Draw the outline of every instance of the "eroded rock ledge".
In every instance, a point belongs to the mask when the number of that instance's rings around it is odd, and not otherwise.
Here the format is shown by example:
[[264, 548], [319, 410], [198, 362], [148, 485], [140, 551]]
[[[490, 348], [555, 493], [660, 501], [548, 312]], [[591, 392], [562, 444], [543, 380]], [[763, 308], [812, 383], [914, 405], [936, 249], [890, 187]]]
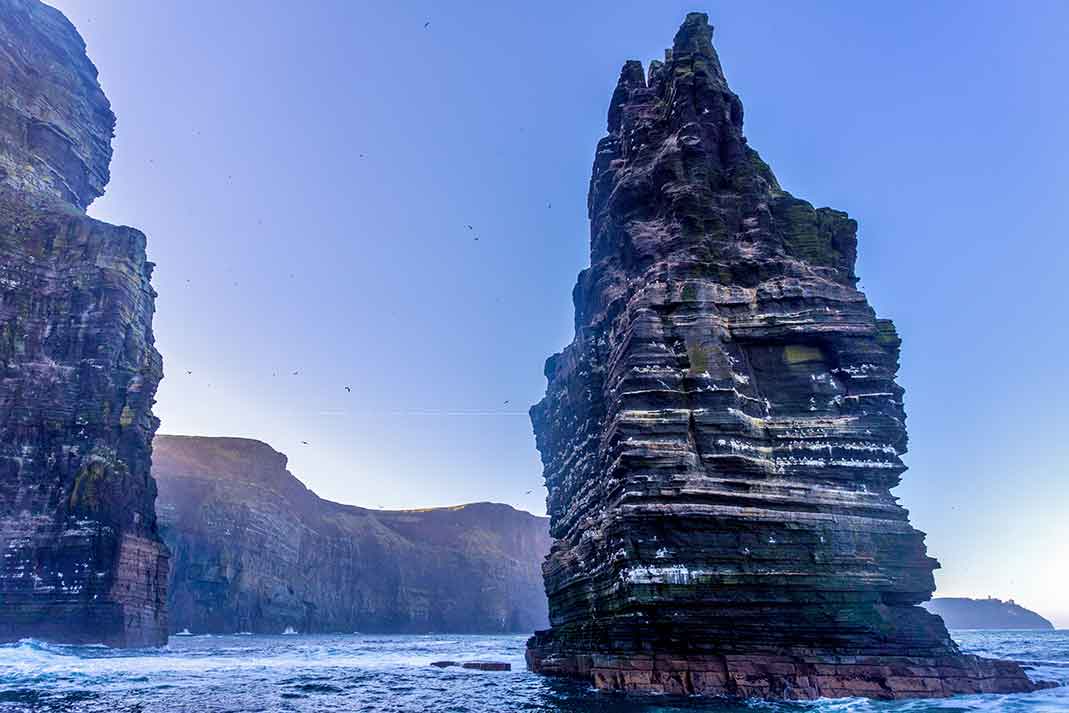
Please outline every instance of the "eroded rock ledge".
[[580, 274], [575, 290], [576, 334], [572, 344], [546, 362], [547, 394], [531, 413], [548, 488], [553, 548], [543, 568], [552, 627], [529, 640], [528, 663], [534, 671], [587, 678], [601, 688], [784, 698], [857, 695], [890, 698], [1030, 690], [1034, 687], [1018, 665], [961, 655], [939, 618], [916, 606], [932, 596], [934, 560], [891, 492], [905, 469], [906, 430], [901, 387], [896, 384], [900, 341], [891, 322], [878, 318], [855, 283], [856, 222], [840, 211], [816, 207], [787, 193], [743, 136], [743, 107], [724, 78], [705, 14], [687, 16], [663, 62], [625, 63], [608, 111], [608, 135], [598, 143], [590, 187], [591, 266]]
[[0, 641], [31, 637], [70, 642], [138, 646], [166, 642], [165, 590], [168, 559], [156, 527], [154, 483], [150, 475], [151, 440], [158, 423], [150, 411], [163, 367], [151, 333], [155, 298], [143, 233], [88, 218], [83, 211], [107, 184], [114, 118], [77, 32], [59, 12], [34, 0], [0, 0], [0, 554]]

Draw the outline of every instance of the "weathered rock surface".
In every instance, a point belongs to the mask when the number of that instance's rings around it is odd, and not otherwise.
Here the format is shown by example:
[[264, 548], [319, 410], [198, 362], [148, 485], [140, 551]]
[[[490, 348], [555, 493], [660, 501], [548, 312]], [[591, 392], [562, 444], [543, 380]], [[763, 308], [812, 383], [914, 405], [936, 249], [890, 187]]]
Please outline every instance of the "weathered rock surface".
[[289, 626], [300, 632], [424, 632], [485, 633], [533, 631], [548, 621], [539, 565], [549, 547], [548, 522], [505, 505], [486, 503], [413, 511], [380, 511], [339, 504], [319, 498], [286, 470], [287, 457], [258, 441], [235, 438], [160, 436], [154, 442], [153, 472], [161, 490], [158, 508], [164, 538], [173, 553], [169, 588], [171, 631], [279, 633]]
[[78, 33], [59, 12], [34, 0], [0, 0], [0, 381], [0, 641], [32, 636], [62, 641], [134, 645], [160, 644], [166, 641], [165, 593], [167, 556], [157, 531], [154, 507], [155, 487], [150, 475], [151, 439], [158, 423], [150, 411], [163, 367], [151, 333], [154, 299], [143, 233], [91, 219], [82, 212], [107, 184], [114, 119]]
[[531, 413], [547, 485], [553, 549], [543, 567], [552, 627], [529, 641], [528, 664], [535, 671], [588, 678], [598, 687], [642, 691], [793, 698], [858, 695], [882, 698], [943, 696], [961, 692], [1027, 691], [1033, 687], [1018, 665], [961, 655], [940, 620], [917, 605], [931, 596], [935, 563], [890, 491], [900, 480], [906, 443], [903, 391], [895, 382], [900, 341], [891, 322], [878, 318], [855, 285], [856, 222], [840, 211], [815, 207], [787, 193], [742, 134], [743, 106], [724, 80], [705, 14], [689, 14], [664, 62], [626, 62], [609, 106], [608, 135], [598, 143], [590, 188], [591, 266], [580, 274], [574, 293], [576, 334], [573, 344], [546, 362], [547, 394]]
[[1055, 628], [1051, 622], [1035, 612], [1020, 606], [1013, 601], [1003, 601], [995, 598], [981, 599], [944, 597], [932, 599], [921, 606], [942, 618], [946, 626], [952, 629], [1024, 629], [1051, 630]]
[[60, 12], [35, 0], [3, 0], [0, 6], [0, 182], [21, 192], [53, 196], [82, 210], [104, 192], [109, 176], [114, 119], [109, 103], [98, 84], [96, 68], [87, 57], [84, 43], [75, 29]]

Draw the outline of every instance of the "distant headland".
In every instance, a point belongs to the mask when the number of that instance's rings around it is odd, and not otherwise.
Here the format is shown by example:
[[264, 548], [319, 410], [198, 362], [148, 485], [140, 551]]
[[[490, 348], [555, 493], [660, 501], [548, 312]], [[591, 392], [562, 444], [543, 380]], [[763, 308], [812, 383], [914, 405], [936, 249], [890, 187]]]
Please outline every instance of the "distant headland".
[[947, 627], [951, 629], [1032, 629], [1051, 630], [1055, 628], [1051, 622], [1040, 615], [1015, 603], [1013, 599], [1005, 601], [994, 598], [979, 599], [946, 597], [948, 598], [935, 598], [923, 605], [929, 611], [942, 617]]

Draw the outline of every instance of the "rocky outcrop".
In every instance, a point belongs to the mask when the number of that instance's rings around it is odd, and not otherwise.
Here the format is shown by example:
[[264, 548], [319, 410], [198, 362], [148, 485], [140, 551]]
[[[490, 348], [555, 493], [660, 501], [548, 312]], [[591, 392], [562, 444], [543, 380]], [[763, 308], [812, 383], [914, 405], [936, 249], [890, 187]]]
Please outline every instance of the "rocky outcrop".
[[1015, 629], [1054, 630], [1054, 625], [1042, 616], [1017, 604], [1013, 600], [1005, 601], [994, 598], [981, 599], [961, 598], [935, 598], [923, 605], [925, 609], [941, 617], [948, 628], [955, 629], [990, 629], [1011, 630]]
[[109, 178], [109, 165], [112, 154], [111, 143], [115, 119], [109, 104], [98, 83], [96, 68], [88, 58], [83, 40], [62, 13], [36, 0], [3, 0], [0, 4], [0, 182], [18, 192], [53, 197], [82, 210], [103, 193]]
[[743, 105], [726, 83], [704, 14], [690, 14], [662, 63], [626, 62], [609, 105], [607, 136], [598, 143], [590, 187], [591, 261], [574, 290], [575, 342], [546, 362], [547, 394], [530, 412], [544, 466], [554, 546], [543, 568], [552, 626], [529, 641], [528, 664], [534, 671], [587, 678], [600, 688], [782, 698], [861, 695], [882, 698], [941, 696], [962, 692], [1028, 691], [1033, 687], [1018, 665], [961, 655], [940, 620], [917, 605], [931, 596], [935, 563], [890, 490], [900, 482], [906, 441], [903, 389], [896, 384], [900, 341], [891, 322], [877, 317], [855, 284], [856, 222], [840, 210], [817, 208], [785, 191], [743, 135]]
[[166, 639], [165, 593], [167, 556], [155, 526], [155, 486], [150, 475], [151, 439], [158, 423], [150, 411], [162, 369], [151, 331], [154, 301], [143, 233], [88, 218], [83, 211], [107, 184], [114, 118], [77, 32], [59, 12], [34, 0], [0, 0], [0, 397], [0, 640], [34, 637], [73, 642], [102, 642], [113, 645], [162, 644]]
[[382, 511], [339, 504], [319, 498], [286, 470], [287, 458], [262, 442], [236, 438], [160, 436], [155, 439], [153, 471], [160, 487], [159, 512], [163, 535], [173, 554], [169, 585], [171, 631], [280, 633], [288, 627], [300, 632], [493, 633], [533, 631], [547, 622], [539, 564], [549, 548], [548, 522], [505, 505], [482, 503], [424, 510]]

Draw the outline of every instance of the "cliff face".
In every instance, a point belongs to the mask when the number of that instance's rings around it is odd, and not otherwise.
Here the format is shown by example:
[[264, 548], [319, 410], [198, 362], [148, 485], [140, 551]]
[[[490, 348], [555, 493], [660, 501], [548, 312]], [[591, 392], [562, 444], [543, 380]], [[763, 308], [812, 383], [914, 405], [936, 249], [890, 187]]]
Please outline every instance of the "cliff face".
[[4, 0], [0, 5], [0, 149], [0, 181], [24, 193], [53, 196], [82, 210], [103, 193], [108, 180], [112, 138], [115, 119], [109, 103], [98, 84], [96, 69], [87, 56], [84, 43], [74, 28], [60, 12], [35, 0]]
[[916, 605], [931, 596], [935, 563], [889, 490], [900, 482], [906, 445], [902, 390], [895, 382], [900, 341], [891, 322], [878, 318], [855, 285], [856, 223], [843, 212], [814, 206], [787, 193], [742, 134], [743, 106], [725, 80], [704, 14], [690, 14], [663, 62], [625, 63], [608, 111], [608, 135], [598, 143], [590, 187], [591, 266], [580, 274], [575, 291], [575, 342], [546, 362], [547, 396], [530, 411], [546, 476], [554, 547], [544, 567], [552, 628], [530, 640], [528, 662], [535, 671], [590, 677], [601, 688], [800, 698], [846, 695], [889, 697], [944, 695], [961, 691], [1028, 690], [1030, 684], [1018, 666], [960, 656], [940, 620]]
[[114, 118], [77, 32], [59, 12], [34, 0], [1, 0], [0, 9], [0, 373], [0, 640], [34, 637], [116, 645], [162, 644], [166, 639], [165, 594], [166, 552], [158, 535], [154, 508], [155, 486], [150, 475], [151, 439], [158, 423], [150, 411], [162, 369], [151, 329], [154, 301], [143, 233], [89, 219], [82, 211], [107, 183]]
[[417, 511], [381, 511], [343, 505], [319, 498], [286, 470], [286, 457], [261, 442], [246, 439], [160, 436], [155, 439], [153, 471], [160, 487], [159, 511], [163, 535], [171, 550], [170, 617], [172, 631], [281, 633], [288, 626], [302, 632], [529, 632], [546, 623], [546, 602], [538, 566], [550, 545], [547, 521], [504, 505], [485, 503]]
[[948, 628], [955, 629], [999, 629], [1006, 630], [1019, 629], [1054, 630], [1053, 624], [1037, 613], [1020, 606], [1011, 600], [1005, 602], [999, 599], [943, 598], [936, 598], [922, 605], [929, 611], [941, 617]]

